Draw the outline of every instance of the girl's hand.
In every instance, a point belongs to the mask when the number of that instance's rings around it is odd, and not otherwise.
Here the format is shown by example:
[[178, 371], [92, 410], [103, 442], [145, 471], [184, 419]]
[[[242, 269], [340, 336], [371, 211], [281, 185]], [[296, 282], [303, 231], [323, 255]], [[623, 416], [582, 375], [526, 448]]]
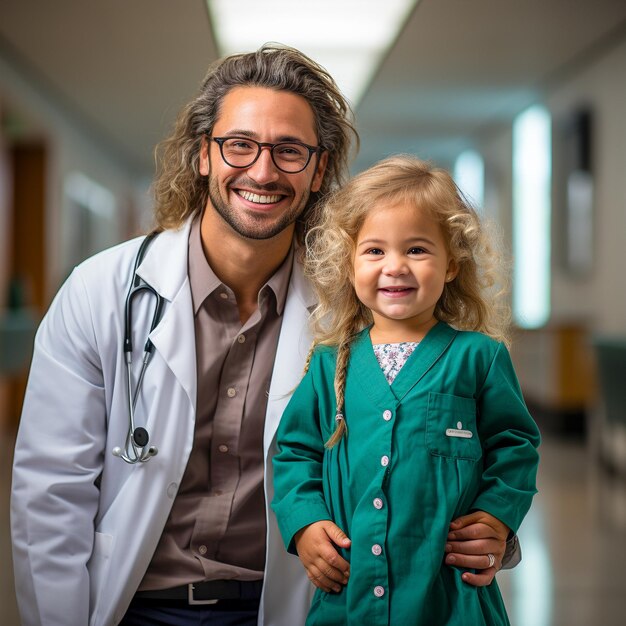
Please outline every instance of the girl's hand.
[[[460, 517], [451, 523], [445, 550], [447, 554], [445, 560], [446, 564], [464, 568], [475, 569], [476, 573], [466, 572], [462, 574], [463, 581], [474, 586], [485, 586], [490, 584], [493, 580], [497, 571], [502, 567], [502, 562], [510, 529], [502, 522], [493, 516], [483, 511], [476, 511], [468, 515]], [[493, 566], [489, 566], [489, 553], [495, 557], [495, 562]]]
[[314, 585], [326, 592], [334, 591], [339, 592], [348, 581], [350, 565], [346, 560], [342, 558], [334, 546], [349, 548], [352, 542], [339, 527], [330, 521], [324, 520], [306, 526], [297, 532], [294, 539], [298, 555], [307, 571], [307, 575]]

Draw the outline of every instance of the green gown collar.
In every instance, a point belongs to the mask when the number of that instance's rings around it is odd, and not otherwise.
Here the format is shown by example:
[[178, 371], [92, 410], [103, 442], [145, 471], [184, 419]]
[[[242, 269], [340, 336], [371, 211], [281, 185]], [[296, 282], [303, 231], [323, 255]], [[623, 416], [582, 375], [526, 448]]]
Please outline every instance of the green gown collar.
[[433, 366], [446, 350], [458, 332], [447, 324], [439, 321], [426, 335], [404, 365], [391, 385], [387, 381], [375, 355], [369, 333], [369, 326], [358, 334], [351, 347], [350, 368], [354, 373], [366, 393], [376, 405], [385, 406], [396, 406], [411, 390]]

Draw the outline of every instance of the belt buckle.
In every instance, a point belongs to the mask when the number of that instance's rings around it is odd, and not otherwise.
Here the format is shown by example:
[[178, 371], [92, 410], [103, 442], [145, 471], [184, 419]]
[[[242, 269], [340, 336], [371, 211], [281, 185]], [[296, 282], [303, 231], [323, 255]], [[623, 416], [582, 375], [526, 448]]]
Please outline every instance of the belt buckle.
[[194, 594], [195, 587], [193, 583], [189, 583], [188, 586], [188, 603], [191, 605], [209, 605], [216, 604], [220, 599], [215, 599], [199, 600], [195, 599]]

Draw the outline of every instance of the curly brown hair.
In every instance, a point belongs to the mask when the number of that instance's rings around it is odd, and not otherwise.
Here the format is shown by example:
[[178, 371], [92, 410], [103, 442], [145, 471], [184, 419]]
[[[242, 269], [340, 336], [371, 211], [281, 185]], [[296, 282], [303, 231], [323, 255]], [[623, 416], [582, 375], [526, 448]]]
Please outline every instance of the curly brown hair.
[[319, 144], [328, 154], [326, 173], [319, 191], [311, 194], [307, 209], [299, 219], [298, 231], [301, 236], [307, 229], [312, 207], [334, 187], [343, 183], [347, 176], [352, 139], [357, 150], [359, 138], [352, 122], [352, 111], [332, 78], [326, 70], [295, 48], [267, 43], [255, 52], [228, 56], [212, 64], [195, 98], [181, 110], [171, 135], [157, 146], [155, 153], [157, 172], [154, 184], [156, 230], [178, 228], [191, 215], [203, 210], [208, 198], [208, 180], [199, 173], [199, 161], [203, 137], [210, 135], [218, 117], [223, 99], [232, 88], [239, 86], [253, 86], [287, 91], [304, 97], [313, 110]]

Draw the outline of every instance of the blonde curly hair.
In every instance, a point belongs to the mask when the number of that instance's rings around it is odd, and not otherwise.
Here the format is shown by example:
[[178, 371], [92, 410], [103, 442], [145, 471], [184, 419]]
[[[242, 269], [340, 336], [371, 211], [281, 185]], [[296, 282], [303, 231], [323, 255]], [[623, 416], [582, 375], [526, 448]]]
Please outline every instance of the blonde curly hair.
[[493, 235], [464, 197], [448, 172], [409, 155], [398, 155], [386, 159], [354, 177], [346, 186], [332, 194], [318, 210], [316, 225], [306, 235], [305, 273], [311, 281], [318, 296], [318, 304], [312, 315], [314, 342], [312, 350], [319, 344], [337, 346], [337, 363], [335, 377], [335, 389], [337, 408], [337, 429], [326, 445], [330, 447], [340, 440], [347, 428], [343, 413], [343, 395], [351, 342], [354, 336], [373, 321], [371, 311], [360, 302], [353, 287], [354, 259], [357, 237], [364, 220], [376, 207], [408, 204], [428, 213], [440, 225], [451, 258], [459, 269], [456, 277], [446, 284], [434, 312], [435, 318], [461, 330], [479, 331], [507, 345], [510, 312], [506, 296], [508, 285], [502, 257]]

